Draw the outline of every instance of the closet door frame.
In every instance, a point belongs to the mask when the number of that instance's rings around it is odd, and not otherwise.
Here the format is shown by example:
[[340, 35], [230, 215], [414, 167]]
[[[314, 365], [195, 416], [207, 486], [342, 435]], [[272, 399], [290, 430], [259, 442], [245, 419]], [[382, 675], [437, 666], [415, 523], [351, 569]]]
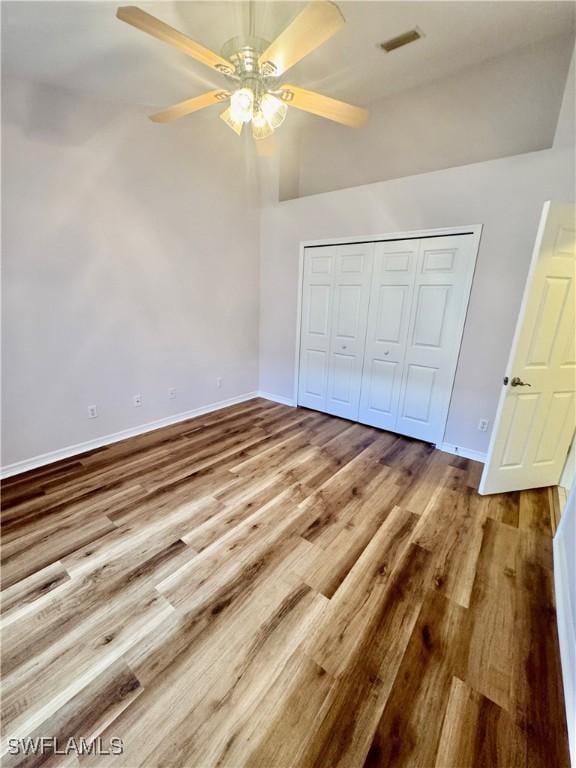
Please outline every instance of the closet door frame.
[[298, 393], [300, 373], [300, 354], [303, 296], [304, 262], [306, 249], [315, 247], [372, 243], [388, 241], [442, 237], [460, 235], [470, 235], [472, 243], [471, 248], [471, 262], [469, 266], [469, 288], [462, 319], [462, 331], [460, 337], [460, 346], [450, 388], [451, 392], [442, 430], [442, 437], [437, 444], [443, 442], [448, 418], [463, 335], [473, 283], [473, 279], [482, 232], [482, 224], [475, 225], [393, 232], [364, 236], [346, 237], [301, 241], [299, 248], [298, 288], [296, 322], [296, 338], [294, 362], [294, 378], [292, 402], [286, 403], [296, 406], [298, 402]]

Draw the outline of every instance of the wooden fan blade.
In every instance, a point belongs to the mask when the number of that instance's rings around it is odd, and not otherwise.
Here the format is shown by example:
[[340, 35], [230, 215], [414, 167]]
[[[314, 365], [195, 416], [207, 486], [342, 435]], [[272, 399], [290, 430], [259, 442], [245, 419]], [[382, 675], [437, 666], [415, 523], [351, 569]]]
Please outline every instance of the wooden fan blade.
[[264, 74], [270, 74], [279, 75], [283, 73], [332, 36], [345, 25], [345, 19], [337, 6], [327, 0], [316, 0], [307, 6], [303, 10], [284, 30], [259, 57], [259, 63]]
[[352, 127], [358, 127], [365, 123], [368, 117], [368, 110], [334, 99], [313, 91], [309, 91], [292, 85], [283, 85], [281, 92], [281, 98], [288, 105], [330, 120]]
[[153, 16], [135, 6], [124, 6], [117, 9], [117, 18], [176, 48], [206, 65], [211, 67], [224, 74], [234, 74], [234, 67], [230, 62]]
[[236, 135], [241, 135], [243, 123], [234, 119], [231, 114], [230, 108], [228, 108], [220, 114], [220, 118], [233, 130], [238, 134]]
[[220, 103], [229, 97], [230, 93], [220, 90], [214, 90], [201, 95], [181, 102], [160, 112], [151, 115], [150, 118], [153, 122], [168, 122], [205, 108], [214, 104]]

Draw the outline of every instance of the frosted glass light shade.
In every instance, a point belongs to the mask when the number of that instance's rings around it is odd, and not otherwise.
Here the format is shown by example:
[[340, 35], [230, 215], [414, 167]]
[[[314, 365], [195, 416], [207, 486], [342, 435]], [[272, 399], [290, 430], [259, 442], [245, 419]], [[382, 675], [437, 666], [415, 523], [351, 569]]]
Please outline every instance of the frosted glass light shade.
[[260, 109], [254, 113], [252, 120], [252, 134], [255, 139], [263, 139], [268, 137], [273, 134], [274, 130]]
[[250, 122], [253, 116], [254, 100], [254, 96], [253, 91], [249, 88], [242, 88], [235, 91], [231, 96], [230, 109], [231, 117], [236, 121], [244, 123]]
[[275, 129], [279, 127], [283, 122], [286, 116], [287, 110], [287, 105], [277, 97], [270, 93], [267, 93], [262, 96], [260, 106], [262, 113], [272, 128]]

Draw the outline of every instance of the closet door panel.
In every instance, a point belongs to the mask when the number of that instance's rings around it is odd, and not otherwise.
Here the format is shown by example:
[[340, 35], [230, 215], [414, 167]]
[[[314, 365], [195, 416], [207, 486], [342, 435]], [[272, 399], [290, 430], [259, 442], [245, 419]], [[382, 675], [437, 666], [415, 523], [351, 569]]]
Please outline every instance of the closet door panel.
[[358, 413], [371, 273], [373, 243], [359, 245], [315, 247], [306, 250], [304, 260], [300, 349], [300, 370], [298, 392], [298, 404], [354, 420], [358, 419]]
[[402, 344], [403, 323], [406, 318], [410, 288], [406, 285], [380, 285], [376, 297], [376, 326], [374, 330], [374, 342], [385, 345]]
[[431, 442], [438, 442], [442, 440], [458, 356], [474, 265], [471, 235], [424, 238], [420, 240], [404, 367], [396, 431]]
[[364, 423], [386, 429], [395, 429], [409, 323], [409, 318], [418, 250], [418, 240], [406, 240], [375, 243], [373, 275], [371, 289], [359, 419]]
[[423, 424], [430, 423], [431, 409], [436, 377], [439, 369], [428, 366], [409, 364], [407, 368], [402, 413], [404, 417]]
[[354, 389], [354, 356], [336, 353], [332, 355], [332, 367], [330, 379], [330, 398], [333, 404], [342, 404], [346, 406], [350, 405], [353, 401]]
[[440, 442], [443, 437], [475, 263], [473, 248], [475, 239], [471, 234], [373, 243], [308, 248], [305, 253], [300, 346], [300, 370], [298, 402], [305, 406], [431, 442]]
[[325, 391], [327, 376], [327, 365], [328, 361], [326, 352], [319, 350], [309, 349], [305, 351], [304, 380], [304, 394], [310, 397], [323, 399], [325, 395]]
[[385, 415], [393, 414], [395, 389], [401, 377], [400, 364], [396, 362], [389, 362], [374, 358], [370, 362], [366, 369], [368, 377], [365, 387], [365, 394], [372, 410], [381, 418]]
[[362, 285], [336, 284], [335, 291], [334, 330], [334, 336], [337, 341], [356, 341], [360, 331], [359, 326], [359, 322], [363, 309], [362, 304], [363, 294]]
[[417, 347], [441, 349], [445, 336], [446, 320], [451, 299], [450, 294], [452, 290], [452, 285], [425, 285], [418, 286], [415, 305], [416, 309], [412, 338], [412, 344]]
[[307, 320], [307, 326], [306, 330], [308, 334], [318, 337], [328, 337], [329, 330], [330, 308], [330, 285], [317, 285], [313, 284], [308, 287], [309, 294], [308, 299], [309, 310]]
[[328, 393], [325, 411], [339, 416], [357, 420], [359, 407], [370, 284], [372, 269], [373, 243], [337, 246], [335, 250], [333, 276], [332, 316], [328, 378]]
[[298, 394], [298, 402], [307, 407], [324, 410], [326, 405], [327, 393], [333, 294], [334, 248], [322, 248], [307, 249], [305, 253], [303, 283], [300, 346], [300, 368]]

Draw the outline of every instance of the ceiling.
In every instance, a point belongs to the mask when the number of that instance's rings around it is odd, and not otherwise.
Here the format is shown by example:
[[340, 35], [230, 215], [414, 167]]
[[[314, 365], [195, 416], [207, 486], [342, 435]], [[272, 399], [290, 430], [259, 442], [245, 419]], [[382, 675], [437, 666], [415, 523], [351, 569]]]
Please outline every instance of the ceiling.
[[[363, 105], [474, 65], [553, 36], [574, 34], [576, 5], [571, 2], [505, 2], [365, 2], [352, 0], [339, 3], [348, 23], [344, 29], [290, 71], [290, 81]], [[218, 75], [190, 58], [115, 19], [115, 8], [122, 3], [96, 2], [15, 2], [2, 2], [2, 58], [4, 71], [20, 77], [79, 91], [123, 103], [161, 107], [223, 84]], [[247, 29], [249, 5], [245, 2], [173, 2], [139, 3], [139, 6], [219, 53], [223, 42]], [[256, 3], [256, 34], [272, 40], [305, 3], [261, 1]], [[418, 25], [426, 37], [413, 44], [386, 55], [376, 44]]]

